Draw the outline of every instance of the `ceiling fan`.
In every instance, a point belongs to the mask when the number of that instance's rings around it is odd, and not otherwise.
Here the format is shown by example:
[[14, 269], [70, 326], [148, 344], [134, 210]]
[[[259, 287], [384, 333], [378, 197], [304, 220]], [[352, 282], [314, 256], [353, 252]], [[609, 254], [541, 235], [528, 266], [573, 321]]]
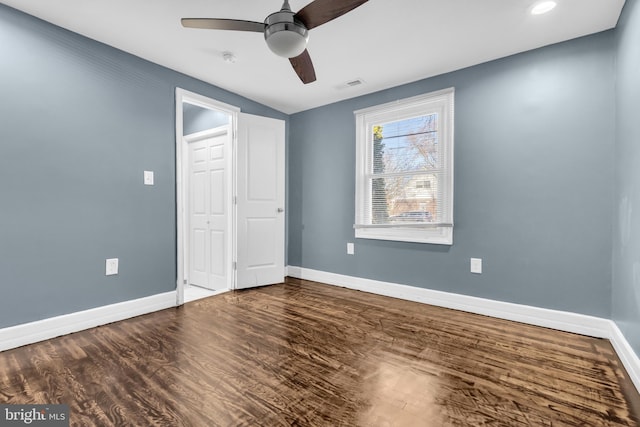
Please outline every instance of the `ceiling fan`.
[[206, 18], [183, 18], [181, 22], [183, 26], [189, 28], [262, 32], [269, 48], [277, 55], [288, 58], [295, 71], [305, 85], [316, 80], [315, 71], [309, 54], [306, 48], [308, 37], [308, 31], [343, 15], [363, 4], [369, 0], [314, 0], [296, 13], [292, 12], [288, 0], [284, 0], [281, 10], [271, 14], [262, 22], [228, 19]]

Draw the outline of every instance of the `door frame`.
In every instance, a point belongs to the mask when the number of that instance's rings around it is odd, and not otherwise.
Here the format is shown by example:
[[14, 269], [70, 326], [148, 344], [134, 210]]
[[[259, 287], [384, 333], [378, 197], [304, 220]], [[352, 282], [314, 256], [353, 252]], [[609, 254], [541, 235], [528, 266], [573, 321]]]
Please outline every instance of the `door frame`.
[[227, 195], [227, 207], [231, 225], [227, 247], [232, 255], [227, 260], [226, 270], [229, 274], [230, 289], [235, 288], [235, 272], [232, 267], [236, 259], [236, 238], [235, 211], [233, 203], [233, 197], [235, 190], [237, 120], [240, 109], [232, 105], [220, 102], [202, 95], [177, 87], [176, 92], [176, 238], [177, 242], [176, 253], [177, 278], [176, 283], [176, 302], [178, 306], [184, 304], [184, 289], [188, 282], [188, 252], [187, 241], [188, 231], [187, 198], [188, 192], [188, 139], [184, 137], [183, 108], [183, 103], [187, 103], [208, 109], [221, 111], [227, 113], [231, 118], [229, 127], [231, 139], [231, 153], [228, 185], [230, 190]]

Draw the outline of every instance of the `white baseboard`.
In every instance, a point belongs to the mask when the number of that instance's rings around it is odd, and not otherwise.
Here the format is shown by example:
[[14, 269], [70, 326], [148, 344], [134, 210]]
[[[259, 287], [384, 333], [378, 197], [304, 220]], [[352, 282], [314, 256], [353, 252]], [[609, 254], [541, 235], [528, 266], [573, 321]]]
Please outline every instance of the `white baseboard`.
[[575, 333], [602, 338], [608, 338], [610, 334], [610, 320], [579, 314], [535, 307], [434, 290], [337, 274], [296, 267], [289, 267], [289, 276], [309, 280], [392, 297], [479, 314]]
[[612, 320], [581, 314], [499, 301], [393, 283], [355, 277], [292, 266], [287, 267], [288, 276], [366, 292], [468, 312], [538, 326], [595, 337], [609, 339], [637, 389], [640, 393], [640, 361], [624, 336]]
[[637, 390], [640, 392], [640, 359], [631, 346], [624, 335], [618, 327], [615, 322], [611, 321], [611, 336], [609, 339], [613, 347], [624, 366], [629, 376], [633, 382]]
[[6, 350], [76, 332], [149, 313], [176, 306], [176, 291], [151, 296], [64, 315], [33, 322], [0, 329], [0, 351]]

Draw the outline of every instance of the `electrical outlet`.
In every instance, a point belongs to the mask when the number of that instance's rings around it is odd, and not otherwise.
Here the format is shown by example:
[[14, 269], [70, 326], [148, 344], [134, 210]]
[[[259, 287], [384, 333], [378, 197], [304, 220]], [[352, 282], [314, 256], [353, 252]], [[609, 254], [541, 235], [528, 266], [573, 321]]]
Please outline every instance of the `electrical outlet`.
[[482, 274], [482, 259], [476, 258], [471, 258], [470, 261], [470, 269], [471, 273], [478, 274]]
[[347, 254], [350, 255], [354, 255], [354, 243], [347, 243]]
[[117, 275], [118, 273], [119, 260], [118, 258], [115, 258], [111, 259], [107, 259], [106, 262], [106, 275]]

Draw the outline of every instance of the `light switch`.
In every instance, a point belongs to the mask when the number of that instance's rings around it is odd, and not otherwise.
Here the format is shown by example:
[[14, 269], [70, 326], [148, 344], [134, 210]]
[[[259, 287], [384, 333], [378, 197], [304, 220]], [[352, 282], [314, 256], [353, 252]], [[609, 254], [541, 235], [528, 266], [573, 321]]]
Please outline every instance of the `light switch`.
[[150, 185], [150, 186], [154, 185], [154, 172], [152, 171], [144, 171], [144, 185]]
[[347, 254], [352, 255], [354, 254], [354, 243], [347, 243]]
[[476, 258], [471, 258], [470, 261], [470, 269], [471, 273], [478, 274], [482, 274], [482, 259]]

